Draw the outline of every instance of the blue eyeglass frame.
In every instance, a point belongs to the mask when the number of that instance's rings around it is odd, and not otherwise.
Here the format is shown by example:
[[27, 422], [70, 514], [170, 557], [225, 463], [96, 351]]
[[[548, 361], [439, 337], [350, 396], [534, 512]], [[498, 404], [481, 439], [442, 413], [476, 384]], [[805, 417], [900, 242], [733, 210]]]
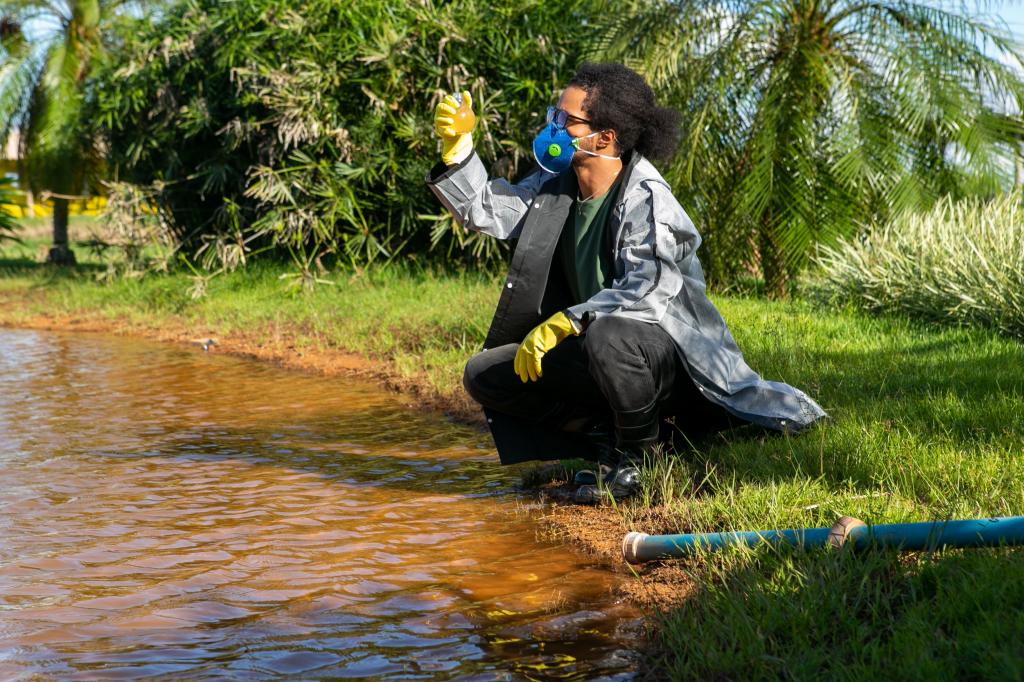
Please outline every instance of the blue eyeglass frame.
[[564, 110], [550, 105], [547, 107], [546, 120], [547, 125], [553, 123], [556, 127], [564, 129], [569, 120], [572, 119], [578, 122], [590, 125], [591, 121], [569, 114]]

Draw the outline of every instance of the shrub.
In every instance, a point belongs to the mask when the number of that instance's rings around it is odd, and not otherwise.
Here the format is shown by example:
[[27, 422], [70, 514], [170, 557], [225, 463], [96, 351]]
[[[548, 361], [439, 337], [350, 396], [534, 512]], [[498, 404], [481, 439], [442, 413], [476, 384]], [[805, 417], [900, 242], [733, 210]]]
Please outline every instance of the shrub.
[[833, 248], [821, 247], [817, 260], [823, 275], [821, 283], [824, 291], [837, 298], [849, 300], [867, 309], [900, 311], [924, 319], [986, 325], [1018, 337], [1024, 337], [1024, 201], [1020, 195], [1006, 194], [988, 202], [977, 199], [941, 200], [930, 212], [906, 215], [878, 229], [869, 231], [859, 238], [842, 241]]
[[291, 255], [312, 276], [325, 255], [359, 264], [393, 255], [438, 253], [478, 262], [494, 261], [503, 254], [501, 243], [461, 232], [424, 184], [424, 175], [439, 159], [439, 145], [432, 131], [433, 108], [447, 90], [470, 89], [479, 119], [475, 145], [493, 174], [514, 178], [533, 165], [529, 144], [560, 82], [572, 73], [586, 32], [569, 29], [584, 20], [584, 0], [458, 0], [442, 3], [316, 0], [257, 0], [226, 3], [213, 0], [185, 0], [170, 7], [161, 23], [140, 25], [124, 32], [123, 47], [95, 78], [96, 120], [108, 142], [117, 179], [150, 187], [155, 202], [185, 250], [204, 257], [209, 267], [244, 261], [244, 254], [264, 248]]

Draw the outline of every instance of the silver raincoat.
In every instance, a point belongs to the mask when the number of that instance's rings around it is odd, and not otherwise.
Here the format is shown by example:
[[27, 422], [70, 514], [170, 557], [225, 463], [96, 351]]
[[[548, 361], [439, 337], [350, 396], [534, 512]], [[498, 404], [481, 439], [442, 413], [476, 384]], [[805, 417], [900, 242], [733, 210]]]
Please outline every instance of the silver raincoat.
[[[462, 226], [502, 239], [518, 239], [507, 276], [484, 348], [521, 341], [532, 328], [558, 310], [564, 310], [584, 328], [600, 316], [615, 315], [659, 325], [672, 337], [688, 374], [703, 395], [741, 419], [792, 434], [827, 416], [822, 408], [802, 391], [784, 383], [765, 380], [747, 365], [725, 322], [707, 296], [703, 272], [696, 254], [702, 239], [662, 176], [648, 160], [635, 152], [624, 158], [624, 167], [605, 236], [605, 246], [614, 253], [614, 282], [587, 300], [573, 306], [554, 252], [578, 189], [575, 173], [568, 171], [556, 176], [538, 168], [516, 185], [500, 178], [491, 180], [477, 153], [451, 168], [439, 163], [426, 177], [427, 184]], [[578, 447], [563, 436], [485, 409], [502, 462], [582, 456]]]

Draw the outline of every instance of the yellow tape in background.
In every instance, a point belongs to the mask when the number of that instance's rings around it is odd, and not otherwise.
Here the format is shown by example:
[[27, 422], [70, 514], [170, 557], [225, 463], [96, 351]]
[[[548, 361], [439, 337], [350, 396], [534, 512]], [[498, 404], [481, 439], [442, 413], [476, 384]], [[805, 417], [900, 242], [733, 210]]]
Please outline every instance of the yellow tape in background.
[[[106, 205], [106, 198], [101, 196], [80, 200], [73, 200], [69, 202], [69, 215], [88, 216], [97, 216]], [[5, 204], [6, 209], [17, 218], [24, 218], [29, 217], [26, 198], [23, 192], [15, 192], [15, 202], [11, 204]], [[35, 217], [52, 217], [53, 209], [51, 201], [43, 202], [35, 201], [33, 208]]]

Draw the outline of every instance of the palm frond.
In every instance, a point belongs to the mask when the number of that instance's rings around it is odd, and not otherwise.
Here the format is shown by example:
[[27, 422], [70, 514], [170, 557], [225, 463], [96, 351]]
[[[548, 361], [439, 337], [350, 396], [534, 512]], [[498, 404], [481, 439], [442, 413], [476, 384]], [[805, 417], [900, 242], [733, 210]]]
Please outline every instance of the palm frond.
[[[1022, 76], [1000, 58], [1022, 61], [1021, 48], [1005, 31], [954, 11], [912, 0], [834, 1], [830, 2], [734, 0], [717, 3], [696, 1], [630, 3], [629, 17], [613, 16], [595, 43], [595, 51], [606, 57], [631, 60], [650, 79], [663, 101], [684, 113], [682, 150], [668, 171], [671, 183], [685, 194], [683, 200], [719, 213], [699, 217], [708, 230], [751, 229], [746, 238], [730, 237], [729, 244], [752, 244], [760, 231], [783, 250], [781, 261], [793, 272], [805, 262], [815, 243], [830, 243], [867, 225], [909, 211], [926, 208], [947, 192], [992, 191], [1007, 184], [1022, 122], [995, 109], [999, 102], [1024, 103]], [[711, 252], [710, 260], [738, 262], [734, 257]], [[707, 233], [704, 246], [723, 242]]]

